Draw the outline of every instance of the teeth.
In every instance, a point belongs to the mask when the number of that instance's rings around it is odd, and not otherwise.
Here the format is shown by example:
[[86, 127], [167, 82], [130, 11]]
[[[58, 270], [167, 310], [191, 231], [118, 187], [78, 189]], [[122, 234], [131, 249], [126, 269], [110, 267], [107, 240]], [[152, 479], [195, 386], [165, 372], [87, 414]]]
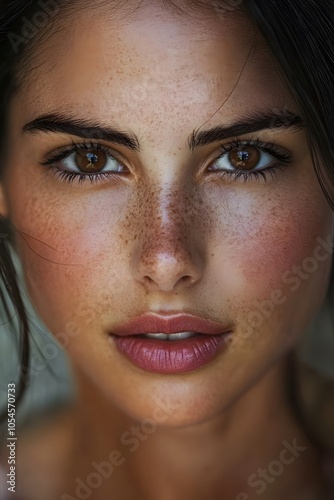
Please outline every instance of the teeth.
[[144, 337], [151, 338], [159, 339], [164, 340], [168, 340], [169, 335], [168, 334], [158, 333], [152, 333], [148, 334], [145, 334]]
[[186, 339], [197, 335], [196, 334], [195, 332], [178, 332], [180, 333], [169, 334], [168, 336], [168, 340], [179, 340]]
[[169, 340], [169, 341], [186, 339], [198, 335], [194, 332], [180, 332], [178, 333], [171, 334], [157, 333], [153, 333], [145, 334], [144, 337], [157, 339], [164, 340]]

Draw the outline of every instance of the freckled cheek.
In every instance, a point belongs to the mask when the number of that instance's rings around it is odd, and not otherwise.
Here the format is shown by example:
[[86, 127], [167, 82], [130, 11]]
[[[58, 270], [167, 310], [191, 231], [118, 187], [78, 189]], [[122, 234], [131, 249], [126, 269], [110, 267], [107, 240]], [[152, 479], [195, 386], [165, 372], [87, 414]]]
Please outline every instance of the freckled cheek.
[[[224, 236], [216, 249], [214, 265], [217, 272], [215, 276], [226, 289], [228, 295], [241, 295], [247, 300], [252, 300], [257, 297], [269, 297], [273, 289], [284, 289], [283, 275], [295, 266], [300, 266], [306, 257], [312, 257], [317, 244], [317, 237], [327, 239], [332, 229], [333, 220], [328, 208], [315, 201], [313, 208], [306, 199], [299, 204], [283, 198], [278, 206], [272, 206], [263, 200], [262, 209], [250, 210], [251, 218], [238, 211], [230, 212], [230, 220], [221, 227], [221, 232]], [[328, 270], [330, 258], [327, 266], [322, 265], [322, 273], [318, 273], [311, 279], [324, 281], [324, 276]]]
[[113, 214], [117, 213], [110, 204], [100, 204], [95, 200], [90, 203], [88, 198], [85, 204], [76, 205], [64, 201], [63, 208], [47, 208], [44, 204], [34, 208], [41, 214], [38, 221], [30, 216], [32, 212], [28, 210], [21, 214], [19, 228], [27, 234], [25, 238], [29, 246], [20, 238], [18, 242], [29, 291], [38, 308], [47, 318], [62, 317], [72, 314], [76, 306], [84, 301], [88, 304], [100, 299], [104, 287], [109, 286], [105, 293], [110, 293], [117, 288], [121, 278], [121, 273], [124, 268], [124, 243], [121, 237], [121, 221]]
[[266, 293], [279, 286], [282, 286], [282, 277], [283, 273], [302, 260], [305, 253], [310, 246], [310, 242], [307, 236], [304, 242], [300, 237], [300, 227], [294, 224], [288, 225], [283, 229], [278, 226], [268, 227], [268, 223], [266, 228], [254, 227], [254, 233], [250, 234], [247, 232], [241, 235], [239, 252], [234, 254], [235, 263], [235, 267], [246, 289], [250, 286], [255, 287], [258, 292]]

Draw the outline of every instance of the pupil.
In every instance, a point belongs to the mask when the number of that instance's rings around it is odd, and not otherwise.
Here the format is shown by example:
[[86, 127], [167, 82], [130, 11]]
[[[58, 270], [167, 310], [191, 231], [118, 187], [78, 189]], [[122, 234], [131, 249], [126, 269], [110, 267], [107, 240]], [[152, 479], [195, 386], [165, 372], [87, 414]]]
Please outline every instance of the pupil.
[[96, 155], [92, 153], [87, 153], [87, 155], [86, 156], [90, 163], [96, 163], [98, 160], [97, 155]]
[[246, 151], [239, 151], [237, 152], [237, 156], [239, 160], [240, 161], [245, 161], [249, 159], [249, 153]]
[[240, 168], [244, 169], [251, 170], [256, 167], [260, 158], [260, 153], [256, 151], [256, 149], [250, 146], [243, 149], [236, 149], [230, 152], [229, 158], [235, 168]]

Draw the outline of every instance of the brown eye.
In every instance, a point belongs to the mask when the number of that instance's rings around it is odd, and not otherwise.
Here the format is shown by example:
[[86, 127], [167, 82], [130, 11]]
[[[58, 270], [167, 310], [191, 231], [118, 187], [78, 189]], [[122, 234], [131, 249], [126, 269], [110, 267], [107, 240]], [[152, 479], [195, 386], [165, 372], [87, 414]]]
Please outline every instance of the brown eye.
[[87, 173], [94, 173], [98, 172], [103, 169], [106, 165], [107, 161], [107, 156], [105, 152], [97, 150], [92, 150], [90, 151], [78, 151], [75, 153], [74, 160], [77, 166], [82, 172]]
[[253, 170], [258, 164], [261, 156], [259, 150], [251, 146], [247, 146], [249, 147], [244, 147], [239, 149], [235, 149], [229, 152], [228, 158], [232, 166], [237, 169], [248, 170]]
[[[294, 153], [274, 143], [269, 142], [265, 142], [259, 139], [251, 140], [242, 143], [239, 139], [235, 139], [226, 145], [221, 145], [220, 151], [220, 155], [208, 165], [207, 171], [212, 172], [216, 172], [219, 174], [218, 179], [227, 179], [248, 181], [253, 179], [257, 181], [262, 178], [266, 181], [267, 171], [272, 176], [276, 175], [277, 170], [281, 170], [283, 166], [292, 163], [294, 158]], [[211, 173], [209, 179], [213, 178]]]
[[96, 146], [92, 144], [86, 144], [82, 145], [77, 145], [71, 150], [64, 153], [60, 153], [61, 157], [56, 157], [52, 160], [47, 160], [48, 164], [56, 163], [60, 166], [59, 170], [65, 170], [69, 172], [73, 172], [89, 176], [99, 175], [101, 173], [124, 173], [125, 168], [123, 164], [118, 161], [111, 153], [109, 149], [101, 145]]

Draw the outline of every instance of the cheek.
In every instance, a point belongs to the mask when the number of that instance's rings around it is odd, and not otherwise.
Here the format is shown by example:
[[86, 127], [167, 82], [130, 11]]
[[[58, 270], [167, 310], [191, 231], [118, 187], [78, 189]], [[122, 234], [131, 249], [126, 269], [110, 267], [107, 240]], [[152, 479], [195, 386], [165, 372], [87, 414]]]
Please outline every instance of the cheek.
[[224, 212], [220, 213], [212, 266], [214, 280], [217, 288], [216, 297], [220, 297], [220, 303], [228, 304], [233, 317], [246, 321], [248, 315], [257, 308], [259, 303], [265, 303], [272, 312], [267, 317], [263, 316], [262, 326], [276, 322], [296, 330], [305, 324], [325, 297], [333, 252], [324, 250], [325, 257], [320, 260], [315, 257], [319, 238], [327, 242], [333, 242], [333, 215], [322, 193], [315, 183], [300, 187], [297, 197], [293, 189], [284, 189], [277, 195], [263, 189], [260, 196], [255, 196], [244, 190], [243, 196], [236, 192], [234, 197], [226, 199]]
[[[290, 206], [289, 210], [285, 210], [282, 202], [278, 201], [271, 209], [258, 208], [248, 211], [249, 215], [240, 218], [231, 232], [231, 237], [227, 238], [227, 246], [231, 261], [230, 266], [239, 276], [245, 287], [250, 286], [265, 292], [276, 287], [282, 280], [283, 273], [299, 262], [311, 252], [319, 232], [319, 225], [308, 216], [302, 206]], [[325, 228], [321, 228], [319, 234], [323, 234]], [[275, 215], [279, 211], [279, 216]]]
[[252, 193], [251, 189], [237, 190], [226, 199], [224, 211], [220, 213], [220, 224], [215, 238], [220, 258], [220, 264], [217, 268], [225, 267], [227, 275], [237, 272], [239, 279], [243, 279], [245, 285], [252, 284], [257, 287], [267, 286], [269, 289], [281, 282], [283, 273], [295, 265], [301, 264], [306, 257], [311, 257], [317, 244], [317, 239], [321, 237], [327, 239], [332, 234], [333, 215], [320, 189], [317, 185], [310, 182], [299, 187], [297, 195], [295, 186], [275, 189], [269, 186]]
[[[122, 271], [126, 255], [120, 232], [122, 215], [118, 207], [126, 206], [123, 192], [114, 190], [101, 190], [100, 193], [90, 194], [87, 189], [86, 195], [70, 194], [71, 187], [64, 187], [64, 192], [69, 191], [59, 196], [61, 189], [57, 189], [58, 196], [53, 197], [51, 188], [37, 192], [32, 186], [22, 187], [16, 185], [15, 192], [19, 190], [26, 196], [11, 208], [11, 217], [21, 235], [16, 237], [16, 246], [22, 262], [29, 292], [41, 316], [51, 329], [61, 329], [64, 321], [73, 318], [77, 309], [84, 310], [91, 315], [92, 304], [98, 309], [97, 301], [102, 301], [102, 296], [118, 289], [118, 285], [122, 279]], [[109, 287], [105, 290], [101, 290], [102, 284]]]

